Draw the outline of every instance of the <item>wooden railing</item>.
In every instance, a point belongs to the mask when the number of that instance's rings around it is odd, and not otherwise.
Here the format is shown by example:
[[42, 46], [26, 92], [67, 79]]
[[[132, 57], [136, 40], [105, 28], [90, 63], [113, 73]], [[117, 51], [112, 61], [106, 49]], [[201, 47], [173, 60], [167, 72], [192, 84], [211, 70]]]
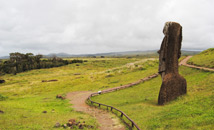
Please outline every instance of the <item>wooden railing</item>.
[[103, 106], [107, 107], [107, 111], [109, 107], [112, 112], [114, 111], [112, 110], [115, 110], [119, 112], [120, 112], [121, 119], [123, 116], [126, 117], [131, 123], [131, 127], [134, 128], [134, 127], [138, 129], [136, 130], [141, 130], [137, 124], [130, 118], [122, 111], [112, 106], [100, 103], [96, 102], [91, 100], [91, 97], [94, 96], [101, 94], [99, 93], [93, 93], [88, 97], [88, 101], [93, 105], [94, 104], [98, 104], [99, 107]]
[[91, 97], [106, 93], [112, 92], [115, 91], [122, 89], [124, 89], [130, 87], [134, 85], [136, 85], [142, 82], [149, 80], [158, 76], [158, 73], [156, 73], [152, 75], [145, 78], [141, 79], [140, 80], [133, 83], [132, 83], [125, 85], [117, 87], [104, 90], [96, 93], [92, 93], [87, 99], [87, 101], [89, 101], [92, 105], [97, 104], [98, 104], [98, 107], [104, 106], [107, 107], [107, 111], [110, 107], [110, 109], [113, 113], [113, 110], [115, 110], [120, 113], [120, 116], [121, 118], [126, 117], [127, 120], [131, 122], [131, 126], [126, 123], [131, 129], [137, 128], [135, 129], [140, 130], [141, 130], [137, 124], [122, 111], [112, 106], [101, 103], [96, 102], [91, 100]]
[[[132, 83], [125, 85], [117, 87], [104, 90], [96, 93], [92, 93], [87, 99], [87, 101], [89, 101], [92, 105], [94, 104], [98, 104], [99, 107], [103, 106], [107, 107], [107, 111], [109, 107], [112, 112], [114, 111], [112, 110], [115, 110], [120, 113], [121, 119], [124, 116], [125, 117], [131, 122], [131, 129], [135, 128], [134, 127], [139, 130], [141, 130], [137, 124], [122, 111], [112, 106], [96, 102], [91, 100], [91, 97], [105, 93], [107, 93], [115, 91], [122, 89], [124, 89], [130, 87], [134, 85], [136, 85], [142, 82], [149, 80], [158, 76], [158, 73], [156, 73], [154, 74], [149, 76], [143, 79], [140, 79], [140, 80], [133, 83]], [[179, 65], [183, 65], [181, 63], [181, 61]], [[130, 128], [130, 125], [128, 125], [129, 126]]]

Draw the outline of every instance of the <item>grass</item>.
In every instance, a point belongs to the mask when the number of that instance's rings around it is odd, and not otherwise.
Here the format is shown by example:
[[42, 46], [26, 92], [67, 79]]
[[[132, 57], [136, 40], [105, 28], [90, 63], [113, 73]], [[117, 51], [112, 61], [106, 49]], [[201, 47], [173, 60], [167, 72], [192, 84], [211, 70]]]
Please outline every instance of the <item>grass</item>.
[[93, 100], [99, 102], [106, 104], [111, 105], [123, 111], [141, 127], [139, 128], [152, 130], [155, 129], [197, 129], [212, 129], [214, 126], [214, 90], [214, 73], [210, 72], [206, 72], [199, 70], [194, 69], [181, 66], [180, 69], [180, 73], [186, 78], [188, 86], [187, 85], [188, 91], [186, 95], [180, 97], [164, 106], [158, 106], [157, 102], [159, 91], [161, 84], [161, 80], [160, 76], [144, 83], [142, 83], [131, 88], [126, 89], [118, 91], [112, 93], [104, 94], [100, 96], [93, 97]]
[[8, 97], [4, 96], [0, 94], [0, 101], [6, 100]]
[[194, 56], [188, 61], [189, 64], [193, 64], [194, 65], [207, 67], [212, 68], [214, 68], [214, 48], [209, 48], [211, 49], [208, 49], [202, 52], [201, 53]]
[[[70, 119], [76, 119], [79, 121], [86, 121], [86, 124], [94, 126], [96, 130], [97, 123], [95, 119], [91, 116], [83, 113], [74, 111], [71, 107], [67, 100], [56, 99], [57, 94], [65, 94], [69, 92], [78, 91], [95, 91], [102, 90], [108, 88], [114, 87], [132, 82], [156, 72], [157, 61], [151, 61], [155, 59], [148, 61], [140, 59], [130, 58], [90, 58], [82, 60], [87, 60], [89, 61], [82, 64], [72, 64], [65, 66], [55, 68], [34, 70], [17, 74], [18, 75], [5, 75], [1, 77], [7, 81], [0, 85], [0, 93], [1, 97], [0, 104], [0, 110], [4, 111], [3, 115], [0, 112], [0, 130], [30, 130], [35, 129], [37, 130], [56, 129], [52, 127], [58, 122], [62, 124], [66, 123]], [[42, 80], [50, 80], [53, 79], [59, 80], [55, 82], [42, 82]], [[43, 113], [43, 111], [47, 111], [47, 113]]]
[[[35, 129], [37, 130], [56, 129], [52, 127], [58, 122], [62, 124], [66, 123], [70, 119], [75, 119], [79, 121], [86, 121], [86, 124], [94, 126], [96, 130], [97, 122], [92, 116], [79, 112], [74, 111], [67, 100], [56, 99], [56, 95], [59, 94], [65, 95], [69, 92], [80, 91], [96, 91], [114, 87], [126, 84], [133, 82], [157, 72], [158, 68], [158, 61], [153, 59], [149, 60], [134, 58], [80, 58], [89, 61], [82, 64], [72, 64], [65, 66], [55, 68], [34, 70], [17, 74], [18, 75], [5, 75], [0, 77], [7, 81], [0, 85], [0, 110], [4, 111], [4, 114], [0, 113], [0, 130], [30, 130]], [[188, 85], [188, 94], [180, 97], [174, 101], [164, 106], [158, 106], [157, 103], [158, 94], [161, 83], [161, 78], [159, 77], [133, 87], [115, 92], [95, 97], [92, 99], [113, 106], [122, 110], [129, 116], [143, 129], [212, 129], [214, 120], [214, 87], [214, 73], [202, 71], [181, 66], [180, 69], [180, 73], [186, 78]], [[51, 80], [53, 79], [59, 80], [55, 82], [42, 82], [42, 80]], [[47, 111], [47, 113], [43, 113], [43, 111]]]

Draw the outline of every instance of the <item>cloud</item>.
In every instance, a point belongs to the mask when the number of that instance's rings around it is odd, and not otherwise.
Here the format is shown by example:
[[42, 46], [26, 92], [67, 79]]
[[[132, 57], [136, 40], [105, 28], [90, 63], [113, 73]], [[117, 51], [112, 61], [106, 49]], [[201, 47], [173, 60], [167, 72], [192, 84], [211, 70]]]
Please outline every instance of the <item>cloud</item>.
[[149, 0], [83, 0], [54, 0], [50, 1], [38, 0], [0, 0], [0, 27], [0, 56], [16, 51], [26, 53], [24, 52], [42, 53], [44, 54], [56, 52], [62, 52], [74, 54], [87, 53], [95, 53], [117, 51], [140, 50], [159, 49], [163, 36], [162, 31], [165, 21], [175, 21], [180, 23], [183, 27], [183, 48], [189, 48], [202, 49], [209, 48], [214, 46], [214, 23], [213, 10], [214, 2], [209, 0], [187, 0], [165, 0], [161, 1]]

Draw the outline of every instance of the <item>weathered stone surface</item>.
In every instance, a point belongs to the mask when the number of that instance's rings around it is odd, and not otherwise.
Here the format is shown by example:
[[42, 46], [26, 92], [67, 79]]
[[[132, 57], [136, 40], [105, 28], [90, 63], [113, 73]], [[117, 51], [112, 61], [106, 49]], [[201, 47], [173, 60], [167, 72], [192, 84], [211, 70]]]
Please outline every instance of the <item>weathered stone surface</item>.
[[180, 57], [181, 53], [180, 48], [181, 50], [182, 34], [182, 27], [179, 23], [173, 22], [167, 22], [164, 27], [163, 32], [165, 36], [162, 42], [160, 50], [158, 51], [159, 55], [159, 74], [161, 75], [162, 79], [162, 83], [161, 88], [159, 93], [158, 104], [162, 105], [176, 98], [181, 95], [185, 94], [187, 85], [186, 86], [186, 81], [183, 77], [179, 75], [178, 70], [178, 60]]

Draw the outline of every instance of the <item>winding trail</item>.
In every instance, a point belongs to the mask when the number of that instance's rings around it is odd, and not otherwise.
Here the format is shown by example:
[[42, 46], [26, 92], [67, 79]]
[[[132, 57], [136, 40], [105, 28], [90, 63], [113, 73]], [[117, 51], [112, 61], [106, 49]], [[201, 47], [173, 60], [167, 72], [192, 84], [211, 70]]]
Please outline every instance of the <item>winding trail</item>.
[[179, 65], [183, 65], [188, 67], [193, 68], [204, 70], [210, 71], [214, 72], [214, 69], [211, 68], [201, 67], [193, 65], [191, 65], [187, 64], [187, 61], [193, 56], [188, 56], [180, 62]]
[[125, 126], [121, 124], [119, 118], [118, 118], [114, 115], [106, 111], [99, 109], [97, 109], [93, 107], [91, 107], [85, 103], [85, 101], [92, 92], [90, 91], [79, 91], [77, 92], [72, 92], [67, 94], [66, 98], [69, 99], [71, 104], [73, 104], [73, 106], [72, 107], [77, 111], [83, 112], [89, 114], [94, 117], [95, 117], [98, 122], [101, 125], [98, 128], [102, 130], [125, 130]]
[[[112, 114], [106, 111], [92, 107], [91, 107], [85, 103], [86, 100], [92, 92], [90, 91], [80, 91], [76, 92], [71, 92], [67, 94], [66, 98], [69, 99], [71, 104], [73, 104], [73, 106], [72, 107], [77, 111], [83, 112], [91, 115], [96, 118], [98, 122], [100, 125], [98, 128], [102, 130], [124, 130], [126, 129], [125, 126], [120, 123], [119, 118], [115, 118], [115, 115]], [[110, 88], [102, 91], [103, 93], [115, 91], [120, 89], [124, 89], [132, 86], [143, 82], [151, 79], [158, 76], [158, 73], [152, 75], [139, 80], [133, 83], [113, 88]], [[179, 65], [182, 65], [193, 68], [205, 70], [214, 72], [214, 69], [203, 67], [196, 66], [187, 64], [187, 61], [193, 56], [188, 56], [180, 62]], [[142, 62], [141, 60], [140, 62]], [[122, 67], [124, 67], [123, 65]]]
[[[120, 123], [119, 118], [115, 117], [113, 114], [103, 110], [94, 108], [95, 107], [91, 107], [85, 103], [85, 102], [92, 92], [90, 91], [78, 91], [76, 92], [71, 92], [67, 94], [66, 98], [69, 99], [71, 104], [73, 104], [73, 106], [72, 107], [77, 111], [83, 112], [91, 115], [95, 117], [100, 125], [99, 128], [102, 130], [125, 130], [126, 128], [125, 126]], [[149, 76], [132, 83], [130, 83], [126, 85], [121, 86], [107, 89], [102, 91], [102, 93], [106, 93], [116, 91], [122, 89], [124, 89], [151, 79], [158, 76], [158, 72], [154, 74]]]

